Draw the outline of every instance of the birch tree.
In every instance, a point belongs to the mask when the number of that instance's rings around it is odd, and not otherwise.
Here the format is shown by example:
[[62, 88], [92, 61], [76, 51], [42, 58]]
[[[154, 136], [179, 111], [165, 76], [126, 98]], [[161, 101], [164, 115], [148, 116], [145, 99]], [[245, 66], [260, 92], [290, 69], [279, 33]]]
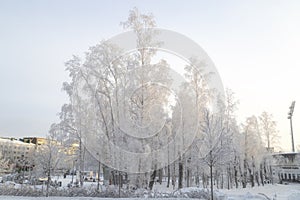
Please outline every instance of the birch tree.
[[85, 147], [84, 148], [82, 133], [83, 129], [81, 117], [77, 117], [85, 114], [83, 111], [81, 103], [77, 103], [82, 101], [78, 93], [78, 89], [76, 88], [78, 84], [78, 78], [81, 73], [82, 75], [81, 67], [82, 63], [80, 58], [78, 56], [74, 56], [65, 63], [66, 69], [69, 73], [69, 77], [71, 78], [71, 82], [63, 82], [63, 89], [68, 95], [69, 99], [69, 103], [62, 106], [61, 112], [59, 114], [61, 120], [59, 124], [63, 131], [68, 134], [71, 141], [75, 141], [79, 144], [78, 155], [76, 155], [77, 159], [75, 159], [79, 161], [79, 178], [80, 186], [83, 186], [83, 179], [82, 172], [84, 169]]
[[[155, 39], [157, 32], [152, 29], [156, 25], [152, 15], [141, 14], [136, 8], [130, 12], [127, 22], [121, 23], [125, 29], [133, 30], [137, 37], [137, 51], [127, 54], [119, 49], [117, 45], [104, 41], [90, 48], [83, 60], [75, 56], [65, 64], [71, 78], [71, 83], [64, 83], [64, 88], [70, 96], [70, 106], [72, 110], [71, 115], [67, 113], [62, 113], [61, 118], [61, 122], [65, 122], [65, 119], [72, 119], [61, 125], [68, 131], [75, 131], [79, 137], [80, 148], [82, 145], [82, 140], [89, 145], [89, 150], [100, 155], [102, 160], [107, 164], [119, 168], [125, 168], [123, 158], [122, 152], [117, 153], [118, 149], [112, 146], [116, 146], [134, 152], [145, 152], [147, 146], [151, 149], [156, 148], [159, 138], [155, 137], [152, 142], [141, 139], [127, 138], [123, 131], [126, 130], [131, 130], [135, 127], [140, 127], [137, 136], [142, 138], [148, 135], [153, 129], [158, 128], [161, 124], [158, 119], [166, 119], [167, 115], [165, 109], [168, 105], [168, 99], [169, 93], [166, 89], [171, 80], [168, 77], [168, 65], [164, 60], [154, 61], [152, 59], [156, 52], [155, 48], [160, 44]], [[138, 177], [137, 182], [138, 187], [142, 187], [145, 183], [146, 176], [142, 178]], [[150, 119], [157, 124], [151, 127], [143, 128], [148, 125]], [[140, 160], [138, 172], [142, 172], [143, 164]], [[160, 87], [157, 83], [158, 82], [167, 87]], [[128, 118], [133, 124], [132, 128], [128, 122]], [[116, 177], [112, 176], [113, 182], [116, 183]], [[105, 143], [103, 139], [110, 141], [109, 143]], [[153, 163], [153, 171], [157, 170]], [[119, 173], [115, 171], [110, 171], [113, 173]], [[68, 108], [68, 105], [62, 108]]]
[[[199, 148], [200, 156], [205, 164], [209, 167], [210, 180], [211, 192], [211, 199], [213, 199], [213, 169], [215, 167], [226, 164], [227, 160], [228, 159], [230, 160], [231, 155], [232, 141], [231, 136], [226, 130], [223, 116], [215, 114], [211, 114], [209, 110], [205, 110], [204, 113], [205, 118], [201, 126], [202, 135], [201, 139], [201, 143]], [[226, 157], [227, 159], [222, 159]]]
[[260, 169], [260, 174], [261, 184], [264, 185], [264, 179], [266, 179], [268, 183], [269, 181], [273, 184], [273, 172], [272, 168], [273, 160], [274, 160], [272, 155], [270, 154], [274, 152], [274, 149], [278, 147], [279, 139], [279, 137], [278, 132], [276, 127], [276, 123], [273, 119], [273, 115], [265, 111], [259, 116], [259, 117], [261, 135], [266, 147], [266, 151], [267, 151], [263, 159], [263, 161], [260, 165], [261, 171]]
[[241, 147], [240, 143], [241, 139], [238, 125], [236, 119], [236, 112], [239, 102], [240, 101], [236, 100], [235, 95], [233, 91], [229, 89], [226, 89], [226, 93], [224, 105], [220, 101], [221, 107], [220, 109], [224, 113], [224, 124], [226, 132], [229, 134], [232, 140], [232, 154], [229, 158], [227, 163], [226, 167], [228, 168], [226, 169], [227, 175], [227, 188], [229, 189], [232, 187], [233, 183], [232, 176], [234, 179], [234, 184], [238, 189], [238, 171], [240, 163], [240, 157]]
[[[135, 64], [131, 66], [130, 79], [132, 80], [126, 89], [126, 93], [130, 93], [134, 94], [130, 98], [125, 100], [129, 102], [130, 110], [130, 116], [132, 117], [134, 125], [140, 127], [144, 127], [150, 122], [149, 113], [156, 115], [151, 118], [153, 126], [149, 128], [153, 130], [158, 127], [161, 122], [155, 120], [167, 121], [167, 114], [163, 107], [168, 107], [168, 98], [170, 94], [167, 89], [171, 82], [168, 71], [168, 65], [165, 60], [160, 60], [157, 62], [153, 61], [154, 54], [156, 55], [160, 42], [155, 39], [155, 36], [160, 33], [153, 29], [157, 25], [152, 15], [141, 14], [136, 8], [131, 10], [127, 21], [122, 23], [123, 28], [133, 30], [137, 37], [137, 45], [136, 47], [137, 51], [131, 55], [132, 61]], [[140, 151], [147, 151], [143, 148], [148, 144], [151, 150], [158, 148], [157, 143], [159, 139], [159, 135], [164, 133], [162, 128], [152, 141], [140, 140], [142, 148]], [[151, 178], [149, 185], [150, 189], [152, 189], [154, 179], [157, 173], [157, 167], [155, 158], [149, 158], [153, 162]], [[143, 128], [139, 130], [141, 137], [148, 136], [144, 134], [153, 132], [147, 128]], [[144, 175], [140, 174], [137, 180], [139, 188], [145, 184], [140, 180]], [[141, 160], [137, 162], [139, 167], [138, 171], [143, 172]], [[155, 85], [155, 83], [159, 83], [159, 85]], [[153, 112], [153, 108], [155, 108], [155, 112]]]
[[[203, 119], [204, 119], [203, 110], [206, 110], [210, 103], [212, 103], [213, 93], [213, 89], [208, 87], [208, 83], [209, 79], [212, 74], [204, 70], [205, 66], [205, 62], [196, 57], [189, 58], [189, 63], [185, 66], [184, 70], [184, 74], [186, 82], [182, 84], [180, 94], [181, 92], [182, 98], [183, 115], [181, 123], [182, 129], [179, 130], [182, 132], [182, 145], [185, 146], [185, 134], [189, 133], [194, 128], [189, 128], [189, 126], [194, 127], [187, 124], [195, 123], [194, 126], [200, 124]], [[179, 173], [178, 188], [182, 188], [183, 184], [182, 182], [183, 178], [184, 164], [186, 163], [190, 163], [192, 158], [190, 155], [185, 156], [191, 152], [186, 152], [186, 154], [181, 154], [178, 162], [179, 168], [178, 166]], [[203, 133], [198, 129], [195, 134], [196, 136], [196, 144], [198, 139]], [[194, 110], [194, 112], [189, 112], [197, 115], [185, 115], [187, 110], [191, 111]], [[190, 169], [186, 165], [187, 174], [190, 174]], [[191, 117], [195, 117], [196, 121], [191, 120]], [[178, 124], [173, 126], [175, 127], [181, 125]], [[189, 183], [189, 180], [186, 181]]]
[[34, 156], [35, 158], [35, 172], [38, 176], [38, 177], [42, 176], [46, 176], [47, 177], [46, 190], [46, 194], [47, 198], [49, 196], [49, 192], [51, 180], [51, 176], [53, 176], [57, 168], [63, 166], [65, 161], [65, 158], [66, 154], [64, 146], [62, 144], [61, 136], [51, 129], [48, 136], [47, 135], [46, 143], [39, 146], [38, 147], [36, 151]]
[[259, 116], [259, 118], [261, 131], [263, 139], [266, 145], [268, 151], [271, 151], [271, 148], [274, 148], [277, 144], [278, 146], [278, 138], [279, 140], [278, 132], [276, 128], [276, 123], [273, 119], [273, 116], [265, 111]]
[[243, 188], [245, 188], [247, 184], [247, 178], [249, 174], [251, 186], [254, 187], [255, 183], [255, 179], [258, 183], [258, 168], [257, 168], [259, 164], [262, 160], [265, 150], [265, 148], [264, 148], [259, 130], [258, 119], [254, 116], [252, 116], [247, 118], [245, 124], [242, 124], [242, 132], [243, 136], [242, 143], [243, 147], [242, 152], [243, 152], [242, 156], [243, 162], [243, 173], [241, 172], [242, 176], [242, 180]]

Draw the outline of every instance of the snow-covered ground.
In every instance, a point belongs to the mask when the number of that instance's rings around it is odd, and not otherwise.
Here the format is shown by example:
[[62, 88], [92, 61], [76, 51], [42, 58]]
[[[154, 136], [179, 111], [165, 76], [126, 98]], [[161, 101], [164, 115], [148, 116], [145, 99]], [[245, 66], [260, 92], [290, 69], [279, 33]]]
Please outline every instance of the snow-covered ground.
[[264, 196], [265, 195], [271, 199], [282, 200], [300, 200], [300, 184], [293, 184], [285, 185], [279, 184], [276, 184], [272, 185], [267, 185], [258, 187], [250, 188], [239, 189], [225, 190], [219, 190], [222, 192], [226, 194], [230, 197], [236, 197], [240, 195], [244, 195], [251, 194], [255, 195]]
[[[256, 186], [252, 188], [250, 186], [246, 188], [232, 189], [231, 190], [225, 189], [219, 189], [218, 191], [221, 193], [225, 194], [228, 198], [228, 200], [249, 199], [255, 200], [256, 199], [268, 199], [268, 198], [273, 200], [300, 200], [300, 184], [293, 184], [291, 183], [287, 185], [279, 184], [260, 186], [260, 187]], [[163, 185], [155, 184], [154, 186], [154, 190], [162, 192], [173, 192], [172, 188], [167, 188]]]
[[[230, 200], [249, 200], [247, 199], [256, 200], [269, 200], [267, 199], [276, 200], [300, 200], [300, 184], [290, 184], [286, 185], [278, 184], [268, 185], [257, 187], [252, 188], [250, 187], [242, 189], [233, 189], [229, 190], [225, 189], [220, 190], [216, 190], [216, 195], [219, 196], [219, 199]], [[199, 188], [184, 188], [179, 191], [174, 191], [172, 187], [168, 188], [167, 189], [164, 181], [162, 185], [155, 183], [153, 190], [153, 192], [166, 194], [167, 195], [173, 193], [173, 197], [180, 197], [176, 199], [188, 199], [188, 197], [193, 196], [187, 194], [193, 194], [195, 191], [199, 193], [207, 191], [207, 190]], [[50, 198], [42, 197], [31, 197], [9, 196], [0, 196], [0, 200], [45, 200]], [[86, 197], [52, 197], [49, 199], [60, 200], [96, 200], [102, 198]], [[62, 181], [62, 186], [66, 188], [68, 184], [71, 180], [71, 175], [64, 180], [61, 176], [57, 181]], [[97, 182], [85, 182], [85, 187], [95, 187], [96, 189]], [[113, 198], [105, 198], [105, 200], [109, 200]], [[173, 198], [168, 198], [168, 200], [175, 199]], [[186, 198], [181, 198], [185, 196]], [[120, 199], [125, 199], [124, 197]]]

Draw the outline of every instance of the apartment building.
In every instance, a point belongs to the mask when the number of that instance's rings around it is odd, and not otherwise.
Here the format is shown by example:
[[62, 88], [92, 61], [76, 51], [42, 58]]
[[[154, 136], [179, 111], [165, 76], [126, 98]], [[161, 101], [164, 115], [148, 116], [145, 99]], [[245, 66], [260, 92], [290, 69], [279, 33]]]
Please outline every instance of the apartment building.
[[8, 165], [9, 163], [8, 169], [5, 170], [5, 173], [9, 173], [17, 169], [22, 170], [26, 170], [32, 167], [33, 165], [33, 154], [35, 149], [35, 145], [33, 144], [25, 143], [21, 141], [14, 138], [2, 138], [4, 137], [0, 138], [0, 150], [3, 157], [7, 160], [8, 160]]

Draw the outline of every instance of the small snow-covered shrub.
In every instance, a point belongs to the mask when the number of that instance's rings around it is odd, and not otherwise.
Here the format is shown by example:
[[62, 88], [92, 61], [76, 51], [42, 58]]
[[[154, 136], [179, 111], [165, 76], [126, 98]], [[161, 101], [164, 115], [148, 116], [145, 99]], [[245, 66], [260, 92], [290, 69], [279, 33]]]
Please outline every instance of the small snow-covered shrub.
[[[211, 196], [210, 190], [208, 189], [194, 187], [190, 187], [188, 188], [183, 188], [174, 192], [172, 195], [172, 197], [179, 198], [194, 198], [201, 199], [205, 200], [210, 199], [210, 194]], [[215, 192], [214, 190], [214, 200], [227, 200], [227, 196], [224, 194], [216, 190]]]
[[192, 198], [205, 199], [209, 199], [210, 195], [209, 190], [207, 189], [194, 187], [190, 187], [188, 188], [183, 188], [178, 190], [173, 193], [173, 197], [180, 198]]
[[7, 196], [31, 196], [36, 197], [41, 196], [43, 195], [41, 190], [39, 189], [35, 189], [32, 187], [25, 185], [24, 185], [21, 187], [17, 187], [14, 185], [1, 184], [0, 187], [0, 195]]

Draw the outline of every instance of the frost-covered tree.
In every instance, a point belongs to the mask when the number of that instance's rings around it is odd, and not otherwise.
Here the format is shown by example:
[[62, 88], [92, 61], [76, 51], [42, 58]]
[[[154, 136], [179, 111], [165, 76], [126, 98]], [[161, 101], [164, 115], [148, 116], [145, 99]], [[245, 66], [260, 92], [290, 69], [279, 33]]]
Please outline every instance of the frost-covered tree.
[[[194, 145], [197, 145], [197, 141], [202, 137], [202, 132], [198, 129], [194, 129], [197, 125], [201, 123], [205, 117], [202, 111], [207, 109], [211, 102], [212, 104], [213, 93], [212, 89], [208, 87], [208, 82], [211, 75], [210, 72], [205, 72], [205, 67], [206, 63], [197, 57], [192, 57], [187, 64], [184, 69], [184, 75], [186, 82], [182, 83], [179, 93], [181, 103], [180, 108], [182, 108], [182, 118], [175, 120], [179, 116], [176, 111], [173, 116], [174, 119], [173, 122], [174, 123], [173, 128], [178, 129], [177, 127], [182, 127], [177, 131], [180, 131], [182, 136], [181, 145], [185, 147], [189, 143], [184, 139], [186, 139], [186, 135], [191, 134], [191, 135], [195, 134], [196, 138], [195, 139]], [[189, 186], [190, 184], [190, 174], [192, 174], [191, 166], [196, 163], [197, 163], [197, 159], [194, 161], [195, 156], [191, 155], [196, 148], [192, 148], [183, 154], [183, 152], [178, 153], [180, 154], [178, 162], [178, 188], [184, 187], [183, 180], [183, 175], [187, 174], [186, 180], [186, 185]]]
[[51, 181], [51, 176], [53, 176], [58, 168], [63, 168], [65, 164], [66, 156], [65, 148], [64, 148], [62, 139], [60, 134], [59, 136], [56, 131], [53, 131], [53, 126], [46, 139], [46, 143], [39, 146], [37, 148], [34, 155], [34, 161], [35, 165], [34, 172], [35, 173], [37, 177], [47, 177], [46, 194], [47, 197], [49, 194], [50, 185]]
[[243, 124], [242, 125], [242, 142], [241, 140], [242, 150], [241, 158], [243, 161], [243, 172], [241, 172], [242, 178], [242, 183], [244, 188], [245, 188], [247, 183], [248, 177], [249, 176], [252, 188], [255, 184], [255, 180], [259, 185], [258, 178], [259, 180], [258, 171], [258, 167], [263, 158], [263, 157], [265, 150], [259, 130], [259, 126], [257, 118], [253, 116], [247, 118], [245, 123]]
[[60, 121], [57, 125], [63, 132], [63, 133], [68, 135], [69, 139], [68, 144], [75, 143], [79, 144], [77, 155], [73, 155], [73, 161], [77, 160], [79, 164], [79, 178], [80, 186], [83, 186], [83, 177], [81, 173], [84, 169], [85, 148], [83, 144], [82, 137], [82, 130], [81, 121], [75, 118], [76, 114], [85, 114], [80, 112], [80, 105], [73, 103], [78, 101], [78, 96], [75, 89], [77, 82], [76, 78], [80, 72], [80, 68], [81, 62], [80, 57], [74, 56], [70, 60], [65, 63], [66, 69], [69, 73], [69, 77], [72, 79], [68, 82], [63, 82], [63, 89], [67, 94], [69, 98], [69, 102], [63, 105], [59, 114]]
[[[153, 29], [156, 25], [153, 15], [142, 14], [136, 9], [131, 10], [127, 21], [122, 23], [123, 28], [133, 30], [137, 37], [137, 51], [130, 55], [131, 59], [131, 69], [128, 74], [128, 78], [131, 79], [129, 85], [125, 88], [126, 96], [131, 93], [134, 94], [130, 96], [130, 98], [124, 100], [129, 102], [129, 114], [133, 120], [134, 127], [145, 127], [152, 120], [150, 129], [158, 128], [160, 122], [155, 120], [158, 119], [162, 121], [166, 120], [167, 116], [163, 106], [167, 106], [169, 94], [168, 90], [166, 88], [170, 83], [170, 78], [168, 72], [168, 64], [163, 60], [156, 62], [152, 59], [156, 53], [160, 43], [154, 38], [160, 33]], [[146, 141], [140, 140], [142, 148], [140, 151], [146, 151], [145, 146], [149, 145], [150, 149], [155, 149], [157, 144], [155, 141], [160, 138], [154, 138], [153, 141]], [[157, 168], [155, 161], [153, 162], [150, 188], [152, 188], [153, 179], [155, 176]], [[139, 130], [142, 137], [148, 132], [154, 132], [146, 127]], [[138, 171], [143, 171], [141, 159], [138, 164], [139, 167]], [[138, 187], [142, 187], [142, 180], [138, 180]], [[160, 87], [159, 85], [155, 85], [157, 82], [165, 87]], [[150, 116], [149, 113], [157, 116]], [[150, 160], [156, 159], [152, 157]]]
[[261, 133], [264, 141], [266, 144], [267, 150], [270, 151], [271, 151], [272, 146], [274, 148], [278, 143], [279, 142], [278, 139], [279, 139], [278, 132], [276, 127], [276, 123], [273, 118], [272, 114], [267, 113], [269, 112], [264, 111], [259, 117]]
[[[185, 186], [184, 183], [184, 174], [186, 174], [186, 185], [189, 186], [189, 180], [191, 172], [191, 166], [195, 163], [198, 158], [195, 161], [195, 156], [193, 153], [195, 152], [195, 148], [190, 147], [191, 139], [194, 140], [194, 137], [197, 137], [198, 131], [197, 127], [198, 125], [198, 113], [196, 108], [195, 110], [196, 104], [196, 100], [194, 94], [191, 90], [186, 88], [188, 86], [183, 84], [178, 93], [178, 98], [179, 100], [173, 108], [172, 117], [172, 134], [179, 136], [175, 142], [174, 147], [170, 147], [171, 152], [175, 155], [173, 157], [178, 158], [175, 164], [179, 166], [174, 168], [178, 169], [178, 187], [179, 189]], [[176, 181], [174, 179], [174, 184]]]
[[[193, 180], [199, 186], [202, 178], [203, 187], [207, 187], [209, 181], [213, 191], [213, 181], [217, 182], [216, 186], [223, 188], [227, 180], [227, 188], [238, 187], [240, 174], [244, 188], [249, 177], [253, 187], [255, 180], [259, 184], [259, 173], [262, 178], [267, 173], [261, 173], [264, 153], [263, 138], [270, 148], [273, 143], [271, 135], [273, 126], [272, 118], [268, 115], [261, 115], [259, 124], [256, 117], [249, 117], [241, 127], [237, 125], [235, 113], [238, 103], [235, 99], [233, 92], [227, 89], [225, 101], [219, 100], [217, 92], [209, 86], [210, 77], [215, 75], [205, 70], [206, 64], [201, 58], [193, 57], [189, 59], [184, 71], [185, 82], [181, 84], [176, 92], [176, 97], [169, 91], [173, 83], [168, 62], [159, 58], [157, 49], [161, 44], [155, 37], [160, 33], [155, 29], [156, 23], [152, 14], [141, 14], [136, 8], [129, 12], [129, 18], [121, 24], [125, 30], [130, 30], [136, 35], [136, 50], [125, 52], [116, 45], [109, 41], [102, 41], [88, 49], [83, 58], [75, 56], [66, 63], [66, 69], [69, 73], [70, 81], [63, 84], [63, 88], [69, 96], [69, 102], [63, 105], [59, 114], [60, 122], [51, 127], [65, 147], [73, 143], [79, 143], [79, 149], [76, 156], [79, 163], [79, 170], [83, 171], [86, 148], [90, 155], [103, 164], [105, 184], [109, 183], [122, 185], [120, 180], [124, 174], [120, 171], [132, 171], [134, 175], [126, 174], [131, 184], [139, 188], [153, 188], [157, 175], [160, 183], [164, 174], [162, 167], [166, 166], [169, 187], [171, 180], [174, 188], [178, 182], [178, 188], [193, 186]], [[163, 158], [159, 157], [161, 148], [167, 152]], [[83, 183], [82, 176], [80, 176], [81, 186]], [[171, 143], [175, 138], [177, 143]], [[145, 156], [134, 156], [141, 154]]]
[[237, 188], [238, 186], [238, 171], [240, 162], [241, 142], [240, 144], [241, 138], [236, 118], [235, 112], [236, 112], [239, 101], [237, 101], [235, 97], [234, 92], [229, 89], [226, 89], [225, 97], [225, 101], [223, 102], [219, 102], [219, 105], [220, 109], [224, 114], [224, 122], [226, 131], [230, 136], [232, 140], [232, 148], [230, 159], [226, 158], [227, 162], [226, 165], [223, 165], [223, 171], [226, 171], [227, 177], [227, 188], [230, 189], [234, 184]]
[[199, 148], [200, 157], [203, 161], [209, 168], [210, 183], [211, 189], [211, 199], [213, 199], [213, 179], [217, 174], [213, 174], [213, 168], [221, 166], [227, 163], [228, 159], [230, 160], [232, 153], [232, 141], [231, 134], [227, 130], [225, 126], [223, 115], [213, 114], [208, 110], [204, 110], [204, 115], [205, 117], [201, 127], [202, 134], [201, 141]]
[[[155, 39], [157, 32], [152, 29], [156, 25], [152, 15], [141, 14], [136, 8], [130, 12], [127, 22], [122, 23], [124, 28], [133, 30], [137, 37], [137, 51], [125, 54], [114, 44], [104, 41], [90, 48], [83, 60], [75, 56], [65, 64], [71, 79], [71, 83], [64, 83], [64, 88], [70, 96], [70, 103], [64, 106], [63, 111], [60, 116], [61, 122], [58, 124], [67, 132], [76, 132], [79, 138], [80, 148], [83, 138], [85, 143], [89, 145], [89, 150], [93, 151], [92, 154], [101, 156], [101, 160], [105, 160], [106, 164], [122, 169], [135, 166], [125, 166], [126, 162], [121, 162], [124, 157], [123, 152], [118, 152], [116, 146], [132, 152], [145, 152], [149, 149], [157, 148], [159, 137], [154, 138], [152, 142], [144, 139], [137, 139], [133, 137], [128, 138], [123, 131], [136, 129], [137, 136], [143, 138], [156, 128], [160, 128], [161, 124], [159, 120], [164, 121], [167, 117], [166, 108], [168, 105], [168, 98], [170, 94], [166, 88], [170, 82], [170, 78], [168, 78], [168, 64], [163, 60], [156, 61], [152, 59], [156, 52], [155, 48], [160, 44]], [[154, 160], [155, 155], [151, 157], [147, 163], [138, 160], [138, 167], [137, 172], [142, 172], [145, 164], [152, 165], [153, 171], [157, 170]], [[147, 176], [140, 174], [136, 180], [138, 188], [145, 185]], [[117, 177], [114, 175], [119, 173], [114, 170], [110, 170], [110, 178], [113, 183], [117, 183]], [[147, 126], [151, 120], [154, 125]], [[158, 82], [166, 87], [155, 84]]]
[[274, 162], [274, 157], [270, 154], [272, 154], [275, 148], [278, 148], [279, 141], [279, 137], [276, 125], [276, 123], [273, 118], [273, 115], [265, 111], [259, 116], [260, 126], [260, 130], [263, 141], [265, 144], [266, 149], [266, 153], [261, 164], [260, 165], [261, 171], [260, 169], [261, 184], [264, 185], [264, 179], [266, 179], [272, 183], [273, 183], [273, 173], [272, 166]]

